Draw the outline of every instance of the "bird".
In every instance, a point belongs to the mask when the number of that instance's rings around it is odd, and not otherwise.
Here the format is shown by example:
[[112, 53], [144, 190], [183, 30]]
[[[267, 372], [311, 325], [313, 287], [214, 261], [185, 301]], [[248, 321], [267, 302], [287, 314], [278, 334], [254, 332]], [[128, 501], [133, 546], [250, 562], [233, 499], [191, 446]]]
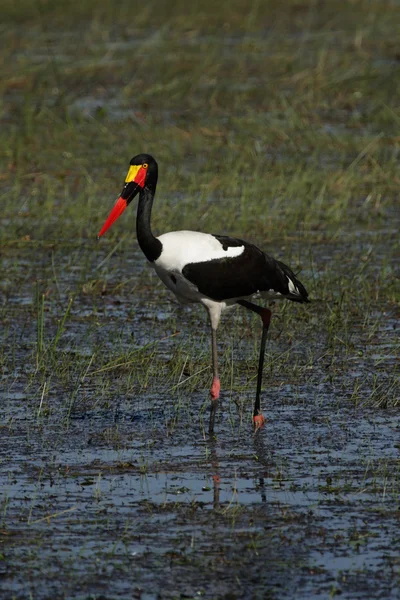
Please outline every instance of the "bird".
[[174, 231], [155, 236], [151, 227], [151, 216], [158, 178], [158, 164], [150, 154], [141, 153], [132, 158], [122, 191], [98, 235], [98, 240], [122, 214], [135, 197], [139, 194], [136, 224], [137, 241], [146, 258], [166, 287], [174, 293], [181, 304], [200, 303], [207, 310], [211, 332], [211, 346], [213, 378], [210, 391], [211, 401], [209, 424], [209, 434], [214, 432], [215, 416], [221, 391], [218, 366], [217, 331], [222, 312], [236, 304], [260, 315], [262, 323], [262, 331], [259, 356], [256, 392], [253, 414], [253, 424], [256, 430], [264, 425], [265, 419], [262, 413], [260, 400], [266, 341], [272, 314], [269, 308], [253, 303], [254, 299], [270, 300], [285, 299], [300, 303], [310, 302], [305, 287], [287, 265], [265, 253], [254, 244], [234, 237], [186, 230]]

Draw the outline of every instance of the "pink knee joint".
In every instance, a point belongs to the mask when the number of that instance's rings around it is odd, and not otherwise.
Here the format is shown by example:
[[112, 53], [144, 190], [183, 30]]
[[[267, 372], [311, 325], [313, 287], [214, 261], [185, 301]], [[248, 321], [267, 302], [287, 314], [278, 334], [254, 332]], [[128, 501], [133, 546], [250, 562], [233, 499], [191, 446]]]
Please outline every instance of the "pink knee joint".
[[219, 398], [220, 392], [220, 382], [219, 378], [215, 377], [214, 376], [210, 392], [211, 398], [212, 400], [216, 400]]

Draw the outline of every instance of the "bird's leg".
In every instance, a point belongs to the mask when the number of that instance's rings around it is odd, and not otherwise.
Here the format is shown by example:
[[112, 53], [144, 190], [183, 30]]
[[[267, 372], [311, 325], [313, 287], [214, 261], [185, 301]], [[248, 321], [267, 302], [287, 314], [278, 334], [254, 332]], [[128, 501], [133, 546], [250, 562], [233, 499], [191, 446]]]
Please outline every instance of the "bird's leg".
[[209, 432], [213, 434], [214, 427], [215, 415], [218, 404], [218, 400], [220, 393], [220, 381], [218, 371], [218, 360], [217, 349], [216, 334], [216, 330], [212, 326], [211, 330], [212, 336], [212, 357], [213, 379], [212, 385], [210, 390], [211, 400], [211, 406], [209, 426]]
[[265, 420], [261, 412], [260, 397], [262, 382], [263, 370], [265, 354], [266, 341], [272, 314], [270, 310], [264, 307], [261, 307], [245, 300], [239, 300], [237, 303], [254, 312], [260, 315], [263, 323], [263, 327], [260, 348], [257, 382], [256, 395], [253, 416], [253, 422], [256, 428], [257, 429], [264, 424]]
[[[253, 422], [256, 428], [261, 427], [265, 421], [264, 417], [261, 412], [260, 398], [262, 382], [266, 343], [269, 324], [265, 324], [264, 317], [263, 319], [263, 327], [260, 348], [258, 371], [257, 379], [256, 398], [254, 407], [253, 418]], [[271, 316], [271, 312], [269, 311], [269, 316]]]
[[203, 303], [208, 312], [211, 328], [212, 340], [212, 357], [213, 379], [212, 385], [210, 390], [211, 400], [211, 405], [209, 427], [209, 433], [212, 434], [214, 430], [214, 426], [215, 416], [218, 405], [218, 400], [220, 393], [220, 381], [218, 371], [218, 364], [217, 345], [216, 334], [221, 314], [222, 308], [220, 303], [209, 300], [204, 300]]

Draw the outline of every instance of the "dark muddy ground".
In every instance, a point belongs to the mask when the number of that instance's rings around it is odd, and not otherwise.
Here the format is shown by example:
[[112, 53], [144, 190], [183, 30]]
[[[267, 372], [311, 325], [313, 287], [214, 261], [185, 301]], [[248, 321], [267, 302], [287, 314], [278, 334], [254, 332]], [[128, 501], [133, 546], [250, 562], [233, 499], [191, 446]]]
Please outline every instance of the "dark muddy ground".
[[[4, 505], [3, 513], [7, 528], [3, 533], [3, 592], [6, 597], [87, 597], [172, 597], [325, 598], [338, 593], [350, 598], [398, 598], [398, 490], [393, 480], [398, 468], [398, 450], [392, 443], [398, 436], [398, 422], [394, 414], [377, 415], [370, 411], [339, 408], [337, 398], [324, 399], [324, 409], [319, 402], [300, 404], [288, 393], [275, 394], [267, 427], [253, 438], [248, 427], [221, 427], [216, 442], [203, 439], [197, 423], [183, 418], [172, 433], [166, 423], [159, 395], [149, 401], [150, 409], [134, 410], [125, 402], [108, 411], [93, 411], [72, 415], [68, 429], [55, 422], [40, 426], [18, 412], [5, 436], [10, 443], [2, 458], [8, 465], [8, 481], [3, 480]], [[200, 394], [190, 398], [191, 412], [198, 411], [203, 398]], [[7, 400], [17, 405], [27, 400], [17, 394]]]
[[[263, 400], [269, 423], [254, 436], [250, 421], [255, 372], [249, 378], [239, 356], [253, 354], [253, 339], [239, 338], [244, 325], [240, 312], [227, 318], [221, 336], [226, 360], [238, 358], [238, 365], [232, 364], [233, 386], [225, 392], [215, 440], [205, 433], [208, 403], [206, 390], [210, 370], [197, 390], [188, 389], [190, 378], [203, 369], [192, 356], [197, 347], [207, 366], [208, 338], [200, 347], [193, 337], [205, 330], [205, 314], [198, 308], [185, 310], [164, 298], [163, 308], [157, 312], [152, 291], [143, 289], [148, 304], [137, 299], [133, 311], [130, 294], [103, 294], [91, 308], [84, 293], [76, 297], [54, 357], [60, 371], [45, 366], [40, 384], [31, 360], [37, 346], [37, 322], [32, 316], [35, 304], [30, 282], [9, 300], [9, 314], [18, 314], [18, 329], [10, 325], [8, 343], [17, 347], [13, 371], [3, 376], [2, 407], [2, 591], [4, 598], [186, 598], [326, 598], [338, 595], [348, 598], [398, 598], [399, 581], [399, 424], [396, 408], [372, 408], [345, 396], [345, 389], [354, 391], [354, 381], [368, 378], [368, 360], [396, 359], [396, 319], [381, 313], [380, 345], [366, 351], [361, 332], [354, 334], [354, 353], [341, 361], [347, 370], [333, 367], [326, 340], [318, 340], [318, 331], [301, 337], [287, 355], [287, 338], [284, 332], [277, 338], [278, 323], [272, 334]], [[150, 272], [140, 267], [141, 256], [129, 253], [121, 259], [117, 280], [134, 275], [140, 283]], [[155, 377], [154, 369], [167, 371], [180, 359], [175, 353], [183, 344], [189, 366], [183, 362], [180, 377]], [[60, 311], [45, 299], [45, 330], [50, 341], [57, 333], [56, 316]], [[282, 355], [297, 363], [291, 376], [273, 366]], [[120, 357], [113, 363], [100, 364], [96, 351], [108, 358], [117, 344]], [[60, 291], [79, 285], [58, 279]], [[174, 318], [179, 319], [180, 330], [170, 328]], [[134, 351], [144, 353], [138, 364]], [[316, 316], [321, 308], [306, 308]], [[311, 346], [313, 361], [307, 358]]]
[[[1, 331], [0, 364], [0, 597], [6, 599], [77, 599], [81, 600], [206, 598], [211, 599], [394, 599], [400, 597], [399, 272], [400, 247], [398, 97], [398, 2], [363, 1], [344, 3], [339, 12], [337, 2], [244, 2], [195, 4], [154, 0], [134, 8], [130, 2], [5, 1], [2, 27], [0, 140], [5, 159], [0, 175]], [[136, 242], [134, 208], [98, 244], [94, 239], [120, 190], [131, 155], [152, 151], [161, 166], [153, 223], [157, 233], [185, 227], [248, 238], [292, 266], [314, 299], [307, 307], [275, 303], [265, 368], [262, 401], [267, 424], [255, 435], [251, 427], [260, 326], [256, 318], [239, 308], [224, 317], [219, 333], [223, 396], [214, 438], [207, 435], [208, 391], [211, 381], [209, 335], [203, 309], [179, 307], [145, 264]]]

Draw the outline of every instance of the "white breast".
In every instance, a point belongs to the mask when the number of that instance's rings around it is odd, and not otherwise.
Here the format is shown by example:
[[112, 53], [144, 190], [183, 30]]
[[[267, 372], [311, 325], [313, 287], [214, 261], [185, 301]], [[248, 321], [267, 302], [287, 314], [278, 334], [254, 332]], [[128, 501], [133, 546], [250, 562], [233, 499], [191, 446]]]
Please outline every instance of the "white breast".
[[189, 264], [239, 256], [244, 250], [244, 246], [229, 247], [225, 250], [220, 242], [213, 235], [199, 232], [189, 231], [184, 230], [182, 231], [172, 232], [166, 233], [158, 237], [163, 246], [161, 255], [155, 262], [156, 266], [169, 271], [181, 273], [185, 265]]

